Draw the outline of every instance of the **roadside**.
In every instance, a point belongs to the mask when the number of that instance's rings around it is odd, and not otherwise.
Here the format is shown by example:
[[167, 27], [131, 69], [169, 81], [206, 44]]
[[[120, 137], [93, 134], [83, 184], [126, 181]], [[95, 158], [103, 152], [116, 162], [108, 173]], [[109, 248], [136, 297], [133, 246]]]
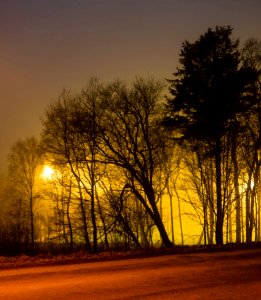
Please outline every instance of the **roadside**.
[[210, 246], [175, 246], [172, 248], [160, 248], [136, 250], [124, 251], [113, 251], [103, 252], [96, 254], [89, 253], [85, 251], [80, 251], [67, 255], [59, 254], [61, 255], [42, 254], [35, 256], [28, 256], [23, 254], [18, 256], [0, 256], [0, 270], [8, 269], [12, 269], [41, 266], [63, 265], [70, 264], [78, 264], [92, 262], [103, 261], [118, 260], [134, 258], [138, 258], [158, 256], [166, 255], [179, 254], [204, 253], [234, 251], [252, 249], [261, 249], [261, 242], [256, 243], [246, 244], [228, 244], [221, 246], [214, 245]]

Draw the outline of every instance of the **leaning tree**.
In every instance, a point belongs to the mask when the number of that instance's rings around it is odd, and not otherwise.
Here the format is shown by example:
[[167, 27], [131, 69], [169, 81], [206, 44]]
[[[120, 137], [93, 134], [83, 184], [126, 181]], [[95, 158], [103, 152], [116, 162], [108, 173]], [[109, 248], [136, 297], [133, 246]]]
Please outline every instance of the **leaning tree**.
[[161, 98], [162, 86], [159, 82], [152, 80], [137, 79], [133, 86], [127, 87], [123, 82], [115, 82], [105, 87], [101, 95], [104, 113], [100, 124], [98, 125], [100, 134], [98, 146], [100, 153], [104, 158], [107, 164], [111, 164], [117, 168], [125, 179], [126, 184], [124, 190], [132, 193], [139, 202], [158, 230], [164, 247], [172, 247], [173, 245], [168, 236], [162, 219], [159, 211], [157, 195], [157, 188], [159, 180], [159, 172], [162, 168], [163, 158], [166, 154], [166, 147], [168, 142], [167, 131], [161, 126], [162, 108]]

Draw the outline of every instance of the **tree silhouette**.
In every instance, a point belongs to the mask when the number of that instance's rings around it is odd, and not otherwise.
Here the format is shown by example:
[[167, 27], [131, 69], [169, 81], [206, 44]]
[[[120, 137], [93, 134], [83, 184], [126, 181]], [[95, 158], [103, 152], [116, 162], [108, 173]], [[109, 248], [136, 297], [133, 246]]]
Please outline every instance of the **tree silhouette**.
[[106, 163], [114, 165], [121, 170], [125, 177], [127, 186], [143, 207], [156, 226], [160, 234], [164, 246], [168, 247], [172, 247], [173, 245], [168, 236], [157, 206], [156, 189], [156, 184], [159, 179], [157, 173], [162, 165], [162, 158], [167, 141], [166, 136], [166, 130], [160, 126], [161, 111], [160, 98], [162, 87], [160, 83], [153, 80], [149, 81], [139, 79], [129, 88], [121, 82], [115, 82], [104, 89], [102, 96], [104, 103], [104, 114], [100, 130], [101, 134], [100, 141], [100, 152], [104, 156]]
[[14, 182], [14, 186], [17, 193], [27, 204], [28, 215], [30, 226], [31, 249], [34, 250], [35, 238], [35, 220], [36, 208], [37, 200], [39, 200], [39, 187], [37, 187], [37, 178], [39, 175], [39, 169], [42, 163], [42, 152], [38, 142], [36, 138], [33, 137], [18, 141], [12, 148], [9, 157], [9, 175], [13, 182]]
[[256, 230], [255, 235], [256, 242], [260, 240], [261, 223], [260, 208], [260, 171], [261, 161], [260, 157], [261, 141], [261, 63], [261, 41], [251, 38], [246, 41], [242, 50], [242, 67], [246, 72], [248, 76], [248, 79], [245, 92], [243, 98], [247, 106], [247, 110], [241, 117], [241, 121], [244, 127], [244, 130], [242, 134], [242, 140], [244, 140], [244, 144], [243, 151], [246, 155], [245, 156], [246, 167], [248, 178], [245, 202], [246, 202], [245, 209], [246, 241], [251, 243], [254, 226]]
[[180, 138], [192, 142], [191, 144], [200, 148], [198, 141], [202, 141], [208, 145], [209, 149], [209, 155], [213, 156], [215, 160], [216, 206], [216, 244], [223, 244], [224, 198], [222, 194], [222, 174], [221, 174], [223, 138], [229, 125], [229, 122], [240, 108], [239, 99], [242, 87], [239, 70], [240, 56], [238, 48], [238, 41], [231, 38], [232, 31], [232, 27], [220, 27], [216, 26], [215, 30], [210, 29], [195, 42], [191, 43], [187, 41], [183, 43], [180, 55], [180, 67], [174, 75], [174, 79], [170, 80], [170, 91], [171, 95], [168, 108], [170, 116], [166, 121], [178, 130]]

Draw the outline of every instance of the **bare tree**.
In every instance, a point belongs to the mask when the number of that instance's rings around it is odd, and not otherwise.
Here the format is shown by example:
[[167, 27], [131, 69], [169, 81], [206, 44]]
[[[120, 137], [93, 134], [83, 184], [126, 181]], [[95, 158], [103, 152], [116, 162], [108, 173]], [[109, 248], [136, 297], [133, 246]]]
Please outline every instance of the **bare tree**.
[[18, 141], [12, 148], [9, 157], [9, 176], [13, 183], [13, 187], [16, 191], [17, 195], [26, 202], [29, 213], [30, 226], [31, 248], [34, 249], [35, 239], [35, 215], [37, 206], [37, 202], [39, 199], [39, 186], [37, 186], [37, 179], [39, 175], [39, 168], [41, 167], [41, 163], [42, 153], [36, 138], [33, 137]]
[[252, 235], [254, 227], [256, 228], [256, 239], [260, 240], [260, 197], [259, 199], [260, 191], [260, 169], [261, 163], [260, 159], [261, 137], [261, 41], [254, 39], [248, 39], [246, 42], [242, 50], [242, 58], [243, 68], [248, 71], [248, 84], [243, 99], [249, 109], [241, 116], [242, 129], [244, 127], [244, 133], [242, 137], [244, 141], [245, 147], [242, 147], [243, 153], [245, 160], [245, 168], [248, 177], [245, 197], [246, 205], [245, 221], [246, 229], [246, 242], [252, 242]]
[[163, 243], [167, 247], [172, 247], [173, 245], [168, 236], [160, 215], [156, 195], [155, 188], [157, 179], [157, 171], [161, 162], [161, 156], [167, 141], [166, 137], [166, 132], [160, 125], [159, 116], [161, 116], [160, 99], [162, 88], [158, 82], [138, 79], [131, 88], [127, 88], [122, 82], [115, 82], [109, 85], [104, 89], [102, 94], [104, 114], [100, 126], [101, 137], [100, 138], [99, 149], [106, 162], [114, 165], [121, 169], [127, 180], [128, 187], [143, 206], [158, 229]]
[[59, 166], [67, 166], [73, 176], [75, 181], [74, 186], [75, 190], [77, 190], [77, 196], [81, 216], [82, 226], [81, 226], [85, 243], [86, 250], [91, 251], [87, 220], [87, 204], [84, 198], [84, 188], [82, 181], [81, 174], [83, 174], [81, 168], [81, 144], [79, 144], [77, 138], [78, 134], [75, 131], [72, 122], [75, 98], [71, 96], [70, 92], [63, 91], [57, 102], [50, 106], [46, 112], [45, 117], [43, 121], [44, 127], [42, 138], [42, 144], [45, 151], [51, 159], [53, 164]]

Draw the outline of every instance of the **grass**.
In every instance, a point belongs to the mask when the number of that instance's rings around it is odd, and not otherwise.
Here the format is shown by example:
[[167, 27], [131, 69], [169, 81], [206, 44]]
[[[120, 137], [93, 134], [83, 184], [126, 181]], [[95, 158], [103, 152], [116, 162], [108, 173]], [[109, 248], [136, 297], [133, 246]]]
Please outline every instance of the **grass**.
[[124, 251], [108, 251], [95, 254], [92, 254], [82, 250], [71, 254], [63, 255], [42, 254], [34, 256], [21, 255], [8, 257], [9, 256], [0, 256], [0, 270], [7, 269], [12, 269], [29, 267], [46, 266], [84, 263], [102, 261], [136, 258], [164, 255], [177, 254], [184, 254], [210, 252], [216, 252], [233, 251], [247, 249], [261, 248], [261, 242], [256, 243], [246, 244], [228, 244], [221, 246], [214, 245], [210, 246], [176, 246], [172, 248], [160, 248], [136, 250]]

